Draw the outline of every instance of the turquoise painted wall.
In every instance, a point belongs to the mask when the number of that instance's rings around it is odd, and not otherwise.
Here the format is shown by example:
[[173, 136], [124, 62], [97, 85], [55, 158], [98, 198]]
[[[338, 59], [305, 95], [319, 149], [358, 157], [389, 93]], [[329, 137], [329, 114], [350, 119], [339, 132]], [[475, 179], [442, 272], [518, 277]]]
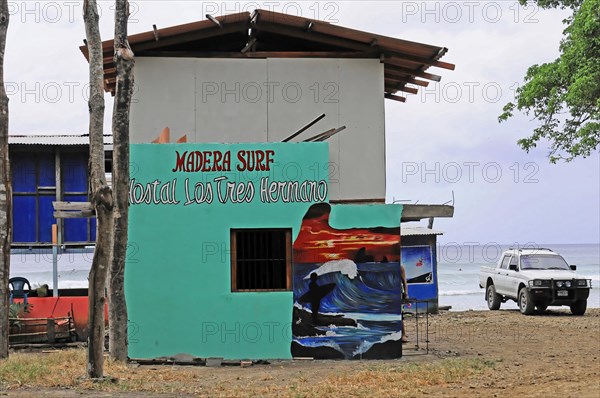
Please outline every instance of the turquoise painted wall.
[[[131, 145], [130, 224], [125, 286], [130, 320], [129, 356], [133, 358], [151, 358], [184, 352], [201, 357], [248, 358], [290, 358], [292, 292], [232, 293], [230, 277], [230, 229], [255, 227], [272, 228], [291, 228], [295, 238], [306, 211], [313, 202], [299, 203], [262, 203], [260, 195], [260, 178], [267, 177], [272, 181], [327, 181], [328, 144], [324, 143], [272, 143], [268, 144], [139, 144]], [[251, 203], [220, 203], [215, 189], [212, 204], [205, 203], [185, 205], [185, 179], [193, 186], [198, 182], [210, 182], [223, 175], [236, 182], [253, 183], [257, 191]], [[231, 171], [190, 172], [172, 171], [176, 163], [176, 151], [216, 151], [231, 153]], [[236, 154], [243, 150], [274, 150], [270, 171], [238, 172]], [[152, 199], [161, 194], [161, 184], [176, 179], [176, 194], [180, 204], [154, 204]], [[157, 195], [143, 197], [139, 184], [144, 187], [159, 180]], [[168, 186], [163, 192], [163, 202], [171, 200]], [[152, 204], [134, 203], [143, 199], [149, 200]], [[323, 175], [316, 175], [320, 169]]]
[[[202, 357], [247, 358], [255, 359], [290, 358], [291, 329], [293, 292], [231, 292], [230, 255], [230, 229], [235, 228], [292, 228], [293, 239], [298, 235], [303, 216], [314, 201], [287, 203], [280, 201], [266, 204], [261, 198], [261, 179], [267, 177], [270, 181], [327, 182], [328, 143], [263, 143], [259, 144], [136, 144], [131, 146], [130, 222], [125, 287], [130, 321], [129, 332], [129, 357], [134, 358], [150, 358], [186, 353]], [[398, 205], [337, 205], [332, 207], [331, 224], [337, 228], [364, 227], [394, 227], [399, 225], [402, 207]], [[189, 172], [175, 171], [178, 151], [180, 155], [187, 151], [229, 151], [231, 156], [230, 171], [210, 171]], [[253, 200], [248, 203], [220, 203], [215, 178], [222, 178], [239, 183], [251, 184], [256, 188]], [[237, 152], [251, 150], [273, 151], [270, 170], [237, 172]], [[213, 188], [213, 203], [186, 203], [186, 185], [191, 193], [196, 183], [203, 183], [205, 191], [210, 184]], [[195, 170], [198, 158], [193, 156], [191, 167]]]
[[333, 228], [340, 229], [380, 227], [390, 228], [399, 227], [403, 208], [401, 204], [344, 204], [342, 205], [333, 205], [330, 220], [330, 224]]

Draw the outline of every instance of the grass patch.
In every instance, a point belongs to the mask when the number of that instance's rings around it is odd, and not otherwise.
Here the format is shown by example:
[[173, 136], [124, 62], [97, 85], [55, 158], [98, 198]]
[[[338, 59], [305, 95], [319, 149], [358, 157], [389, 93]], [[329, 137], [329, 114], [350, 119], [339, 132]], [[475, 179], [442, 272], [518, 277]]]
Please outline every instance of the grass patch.
[[115, 381], [94, 382], [84, 379], [86, 366], [86, 349], [72, 349], [48, 354], [36, 353], [13, 353], [8, 360], [0, 361], [0, 389], [37, 388], [71, 388], [79, 390], [100, 390], [110, 392], [140, 392], [174, 394], [196, 394], [200, 396], [221, 397], [243, 396], [248, 397], [273, 397], [296, 398], [397, 396], [400, 390], [404, 396], [415, 395], [430, 386], [442, 386], [463, 381], [475, 374], [488, 371], [493, 366], [493, 362], [480, 359], [446, 359], [416, 364], [397, 362], [356, 362], [356, 366], [345, 366], [337, 372], [335, 362], [327, 374], [317, 368], [313, 369], [309, 366], [298, 372], [291, 367], [286, 372], [271, 376], [280, 369], [265, 367], [246, 369], [235, 368], [223, 369], [160, 366], [154, 367], [138, 367], [109, 361], [105, 361], [105, 374], [117, 379]]
[[313, 385], [304, 384], [291, 386], [285, 389], [287, 393], [277, 395], [287, 397], [315, 398], [324, 396], [333, 397], [371, 397], [376, 396], [387, 397], [419, 395], [427, 386], [442, 386], [463, 381], [474, 374], [486, 371], [493, 367], [494, 363], [490, 361], [475, 359], [446, 359], [428, 363], [392, 365], [390, 364], [372, 365], [364, 369], [340, 375], [330, 375], [320, 382]]

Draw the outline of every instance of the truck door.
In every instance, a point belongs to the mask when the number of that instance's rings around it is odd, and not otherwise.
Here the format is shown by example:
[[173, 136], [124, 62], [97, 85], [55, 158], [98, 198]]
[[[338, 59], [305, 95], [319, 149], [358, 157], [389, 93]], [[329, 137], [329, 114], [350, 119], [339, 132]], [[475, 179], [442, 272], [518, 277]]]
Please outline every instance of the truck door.
[[496, 273], [494, 280], [496, 291], [499, 294], [506, 294], [508, 288], [507, 284], [508, 282], [507, 277], [509, 264], [511, 260], [511, 254], [505, 254], [499, 267], [497, 268]]
[[510, 265], [506, 275], [504, 278], [506, 278], [505, 281], [506, 295], [517, 299], [518, 293], [517, 291], [520, 280], [521, 281], [520, 277], [520, 272], [509, 269], [512, 267], [516, 267], [517, 270], [519, 269], [519, 264], [518, 257], [516, 254], [511, 257], [509, 265]]

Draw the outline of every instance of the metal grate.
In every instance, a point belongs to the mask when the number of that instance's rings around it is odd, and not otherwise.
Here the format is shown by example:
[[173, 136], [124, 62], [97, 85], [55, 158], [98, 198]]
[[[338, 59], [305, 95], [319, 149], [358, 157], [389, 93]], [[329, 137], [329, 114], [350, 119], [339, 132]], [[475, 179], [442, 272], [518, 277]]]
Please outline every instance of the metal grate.
[[291, 231], [284, 229], [254, 229], [252, 230], [232, 230], [232, 276], [232, 291], [240, 291], [291, 290]]

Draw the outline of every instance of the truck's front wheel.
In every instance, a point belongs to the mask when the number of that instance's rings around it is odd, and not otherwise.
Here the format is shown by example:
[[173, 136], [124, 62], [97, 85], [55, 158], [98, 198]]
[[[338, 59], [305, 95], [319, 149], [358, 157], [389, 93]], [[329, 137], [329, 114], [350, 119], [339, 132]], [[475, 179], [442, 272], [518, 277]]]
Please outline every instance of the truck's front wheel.
[[500, 307], [502, 298], [498, 293], [497, 295], [495, 288], [493, 284], [489, 284], [487, 288], [486, 294], [488, 307], [491, 310], [498, 310]]
[[573, 315], [584, 315], [586, 311], [587, 307], [587, 300], [583, 299], [585, 300], [579, 300], [570, 306], [571, 311]]
[[535, 305], [531, 299], [531, 297], [527, 288], [523, 287], [519, 292], [518, 302], [519, 306], [520, 312], [525, 315], [530, 315], [534, 313], [535, 309]]

